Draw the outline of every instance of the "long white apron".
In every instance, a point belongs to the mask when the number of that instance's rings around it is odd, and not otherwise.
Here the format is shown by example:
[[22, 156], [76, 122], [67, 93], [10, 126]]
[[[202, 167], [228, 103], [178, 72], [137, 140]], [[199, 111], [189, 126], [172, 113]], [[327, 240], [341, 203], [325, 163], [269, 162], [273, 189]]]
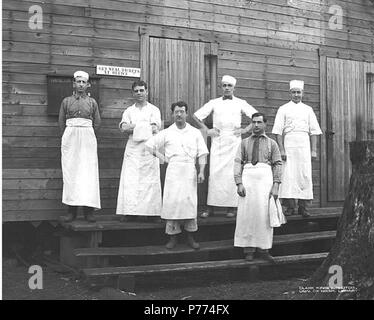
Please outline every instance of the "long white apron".
[[99, 175], [97, 149], [97, 142], [91, 120], [82, 118], [66, 119], [66, 126], [61, 143], [61, 159], [63, 178], [63, 186], [62, 203], [73, 206], [88, 206], [97, 209], [101, 208], [100, 200]]
[[269, 195], [273, 184], [273, 180], [271, 166], [264, 163], [258, 163], [255, 167], [251, 164], [246, 164], [243, 169], [242, 178], [242, 182], [246, 192], [246, 197], [239, 197], [234, 242], [234, 246], [239, 247], [255, 247], [263, 249], [269, 249], [272, 247], [273, 235], [273, 229], [270, 225], [269, 208]]
[[197, 219], [197, 177], [194, 158], [186, 156], [176, 156], [171, 158], [166, 171], [164, 188], [162, 213], [160, 218], [167, 219]]
[[282, 182], [280, 186], [279, 195], [280, 198], [306, 199], [308, 200], [313, 199], [312, 170], [309, 133], [303, 132], [290, 132], [285, 135], [284, 140], [285, 151], [287, 156], [287, 160], [284, 163], [283, 169]]
[[220, 135], [212, 138], [212, 142], [210, 154], [210, 168], [208, 190], [207, 204], [212, 206], [227, 207], [237, 207], [238, 203], [238, 197], [237, 190], [234, 178], [234, 162], [237, 150], [241, 142], [241, 137], [234, 135], [234, 130], [221, 130]]
[[122, 167], [117, 202], [116, 214], [127, 215], [154, 216], [160, 216], [161, 210], [161, 192], [160, 173], [159, 160], [146, 150], [145, 141], [137, 142], [133, 141], [131, 134], [126, 146]]

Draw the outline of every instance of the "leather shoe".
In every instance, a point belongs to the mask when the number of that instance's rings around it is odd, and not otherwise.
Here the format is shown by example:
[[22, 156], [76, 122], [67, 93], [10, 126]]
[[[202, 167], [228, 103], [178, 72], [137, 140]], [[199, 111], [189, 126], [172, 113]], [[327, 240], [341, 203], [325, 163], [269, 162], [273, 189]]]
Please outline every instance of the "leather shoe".
[[193, 237], [192, 234], [188, 233], [187, 238], [187, 242], [190, 247], [196, 250], [198, 250], [200, 247], [199, 243], [196, 242]]
[[85, 214], [85, 219], [89, 222], [96, 222], [96, 218], [95, 220], [94, 216], [92, 212], [91, 213]]
[[121, 215], [119, 221], [122, 222], [127, 222], [128, 220], [127, 216], [125, 215]]
[[302, 207], [299, 207], [298, 210], [298, 214], [301, 215], [302, 215], [302, 217], [306, 218], [311, 216], [307, 209]]
[[253, 259], [253, 253], [248, 253], [246, 254], [245, 255], [245, 260], [250, 261], [254, 260]]
[[295, 209], [293, 208], [287, 208], [284, 213], [285, 216], [291, 216], [295, 214]]
[[170, 239], [166, 245], [164, 246], [169, 250], [170, 250], [174, 248], [176, 246], [177, 242], [177, 237], [176, 235], [172, 235], [171, 234]]
[[71, 222], [77, 218], [77, 213], [67, 213], [69, 214], [65, 217], [62, 217], [62, 221], [67, 223]]
[[265, 260], [270, 262], [273, 263], [275, 262], [274, 258], [269, 254], [269, 252], [265, 251], [267, 252], [257, 252], [257, 258]]

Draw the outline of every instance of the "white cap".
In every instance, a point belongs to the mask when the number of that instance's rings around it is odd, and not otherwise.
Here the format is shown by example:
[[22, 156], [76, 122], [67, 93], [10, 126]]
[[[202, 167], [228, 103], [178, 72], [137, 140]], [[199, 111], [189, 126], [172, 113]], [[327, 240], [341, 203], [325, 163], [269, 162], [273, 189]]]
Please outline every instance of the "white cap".
[[222, 78], [222, 82], [226, 82], [232, 84], [234, 86], [235, 86], [237, 81], [236, 80], [235, 78], [229, 75], [224, 75]]
[[294, 80], [290, 81], [290, 90], [296, 88], [302, 90], [304, 90], [304, 81], [298, 80]]
[[76, 71], [74, 74], [74, 79], [78, 77], [80, 77], [85, 78], [88, 82], [89, 78], [89, 74], [83, 71]]

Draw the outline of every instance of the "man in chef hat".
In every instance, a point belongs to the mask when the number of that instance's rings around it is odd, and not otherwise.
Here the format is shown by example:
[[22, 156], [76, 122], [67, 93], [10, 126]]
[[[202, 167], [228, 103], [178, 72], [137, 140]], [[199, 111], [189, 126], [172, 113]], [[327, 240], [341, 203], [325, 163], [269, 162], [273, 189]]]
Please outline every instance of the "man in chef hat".
[[59, 116], [59, 124], [62, 136], [61, 149], [61, 159], [63, 178], [63, 187], [62, 202], [68, 206], [68, 216], [64, 218], [66, 222], [70, 222], [77, 218], [77, 211], [79, 206], [83, 207], [83, 212], [86, 219], [90, 222], [95, 222], [93, 211], [101, 208], [100, 199], [99, 178], [97, 148], [97, 143], [95, 132], [100, 126], [101, 119], [97, 102], [92, 98], [87, 95], [87, 90], [90, 86], [88, 73], [81, 71], [74, 72], [74, 82], [73, 84], [75, 91], [73, 95], [64, 99], [61, 104]]
[[317, 159], [317, 135], [323, 134], [322, 133], [315, 114], [313, 108], [303, 103], [304, 82], [299, 80], [292, 80], [290, 83], [290, 93], [291, 101], [278, 108], [273, 128], [272, 133], [276, 135], [284, 165], [282, 178], [282, 182], [280, 186], [279, 195], [286, 207], [285, 215], [291, 215], [295, 214], [296, 200], [298, 200], [298, 213], [304, 217], [309, 217], [308, 206], [313, 198], [312, 169], [311, 159]]
[[[221, 82], [222, 88], [222, 96], [216, 99], [212, 99], [195, 112], [193, 117], [202, 129], [212, 140], [210, 154], [210, 171], [208, 185], [208, 195], [207, 200], [208, 210], [200, 214], [203, 219], [213, 214], [213, 207], [222, 207], [226, 208], [227, 218], [235, 217], [235, 211], [238, 205], [238, 197], [236, 184], [233, 178], [234, 162], [238, 148], [242, 140], [241, 135], [250, 131], [252, 125], [249, 125], [245, 128], [241, 129], [241, 122], [243, 113], [248, 117], [248, 121], [251, 122], [251, 116], [258, 111], [245, 101], [234, 96], [235, 87], [237, 82], [235, 78], [229, 75], [224, 75]], [[213, 128], [209, 130], [204, 121], [212, 112], [213, 116]]]

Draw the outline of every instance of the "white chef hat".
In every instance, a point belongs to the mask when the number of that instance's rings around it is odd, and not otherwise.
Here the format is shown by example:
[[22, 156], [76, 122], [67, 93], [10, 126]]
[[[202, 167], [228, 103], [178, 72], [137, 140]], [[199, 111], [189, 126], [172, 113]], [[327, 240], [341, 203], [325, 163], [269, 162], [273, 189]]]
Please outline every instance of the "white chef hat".
[[226, 82], [232, 84], [234, 86], [235, 86], [237, 81], [236, 80], [235, 78], [229, 75], [224, 75], [222, 78], [222, 82]]
[[80, 77], [85, 78], [88, 82], [89, 78], [89, 74], [83, 71], [76, 71], [74, 74], [74, 79], [78, 77]]
[[291, 80], [290, 83], [290, 90], [296, 88], [302, 90], [304, 90], [304, 81], [298, 80]]

